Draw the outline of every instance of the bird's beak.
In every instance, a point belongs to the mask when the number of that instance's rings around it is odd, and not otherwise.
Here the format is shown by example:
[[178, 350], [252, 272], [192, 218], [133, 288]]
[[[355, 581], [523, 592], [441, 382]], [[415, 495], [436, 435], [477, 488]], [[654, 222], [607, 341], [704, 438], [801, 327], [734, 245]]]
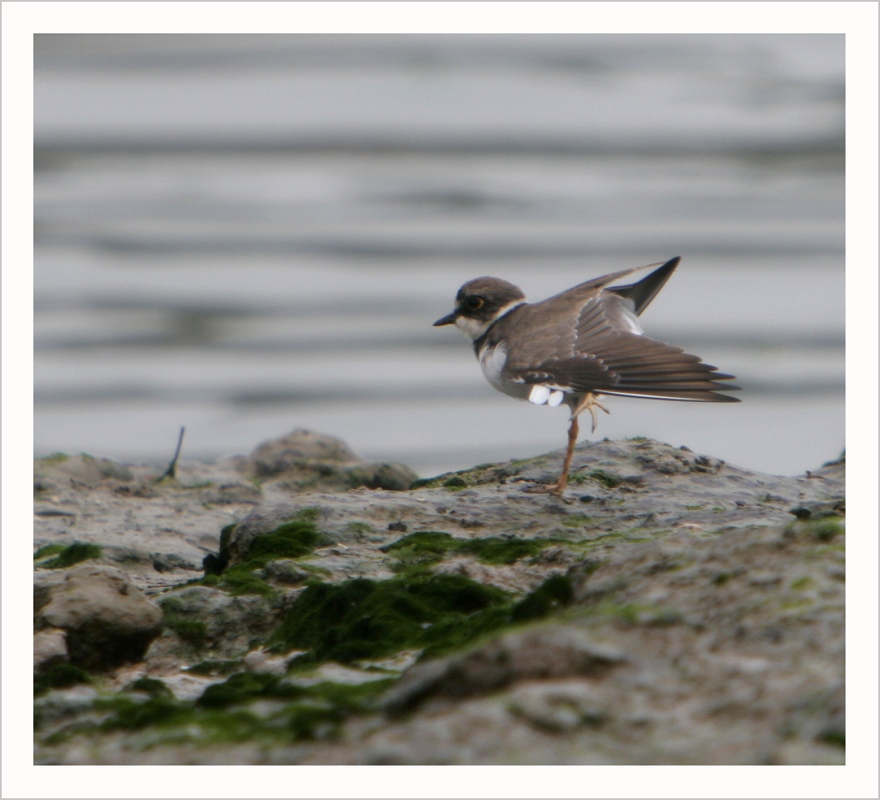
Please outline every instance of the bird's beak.
[[455, 312], [452, 312], [433, 323], [434, 327], [454, 324], [455, 322], [456, 316]]

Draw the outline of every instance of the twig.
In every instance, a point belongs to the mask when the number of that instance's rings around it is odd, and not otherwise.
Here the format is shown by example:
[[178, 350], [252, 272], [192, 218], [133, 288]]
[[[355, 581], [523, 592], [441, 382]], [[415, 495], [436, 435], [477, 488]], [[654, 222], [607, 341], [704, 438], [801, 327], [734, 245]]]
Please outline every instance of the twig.
[[181, 427], [175, 453], [167, 469], [155, 482], [158, 483], [168, 478], [175, 479], [177, 471], [177, 464], [181, 449], [185, 431], [185, 427]]

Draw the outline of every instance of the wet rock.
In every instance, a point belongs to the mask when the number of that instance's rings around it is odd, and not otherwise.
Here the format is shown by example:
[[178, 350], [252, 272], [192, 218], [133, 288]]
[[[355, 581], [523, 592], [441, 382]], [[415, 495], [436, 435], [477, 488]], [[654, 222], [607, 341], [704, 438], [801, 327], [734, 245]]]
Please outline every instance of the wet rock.
[[[38, 680], [36, 760], [41, 763], [509, 764], [839, 764], [845, 761], [843, 716], [845, 551], [844, 460], [799, 477], [762, 475], [650, 439], [586, 442], [576, 448], [570, 488], [564, 500], [522, 491], [533, 482], [556, 480], [563, 452], [434, 477], [407, 492], [351, 487], [351, 472], [366, 466], [347, 449], [307, 434], [290, 443], [288, 472], [283, 452], [260, 454], [283, 469], [253, 481], [253, 461], [241, 456], [209, 464], [181, 461], [177, 480], [154, 484], [156, 469], [131, 465], [133, 483], [106, 478], [93, 485], [48, 474], [38, 487], [34, 541]], [[51, 558], [79, 541], [101, 550], [87, 565], [115, 563], [165, 610], [163, 629], [139, 662], [96, 675], [64, 661], [69, 638], [42, 617], [74, 569], [47, 569]], [[380, 602], [351, 621], [369, 627], [386, 608], [399, 609], [430, 642], [454, 634], [457, 649], [419, 650], [418, 637], [342, 667], [305, 644], [276, 638], [303, 595], [367, 579]], [[472, 592], [499, 592], [479, 626], [424, 612], [428, 586], [456, 577]], [[208, 686], [234, 677], [272, 691], [241, 699], [225, 723], [214, 714], [195, 723], [226, 726], [194, 734], [192, 706]], [[119, 703], [121, 728], [94, 727], [108, 699]], [[133, 698], [151, 713], [182, 715], [179, 727], [129, 713]], [[176, 696], [143, 694], [143, 677], [160, 679]], [[348, 684], [354, 674], [380, 677], [378, 689]], [[346, 614], [346, 602], [321, 605], [320, 614]], [[208, 553], [216, 568], [207, 579], [196, 568]], [[463, 593], [457, 588], [447, 596], [456, 609]], [[251, 719], [253, 734], [235, 727]], [[331, 628], [323, 615], [316, 630]]]
[[49, 629], [37, 632], [34, 636], [34, 671], [39, 672], [59, 663], [64, 663], [68, 661], [65, 631], [58, 629]]
[[87, 669], [109, 669], [124, 663], [137, 661], [142, 658], [149, 644], [161, 631], [162, 613], [158, 606], [143, 595], [122, 571], [105, 565], [84, 565], [69, 569], [61, 582], [49, 588], [49, 600], [40, 606], [35, 619], [38, 629], [49, 628], [62, 629], [65, 633], [67, 655], [72, 664]]
[[257, 557], [278, 559], [303, 556], [315, 549], [322, 540], [317, 525], [322, 515], [319, 508], [282, 504], [254, 509], [237, 524], [224, 529], [221, 538], [217, 564], [224, 568], [246, 562]]
[[586, 680], [533, 683], [514, 688], [508, 695], [510, 712], [541, 730], [564, 733], [573, 731], [585, 725], [596, 726], [604, 724], [611, 715], [606, 697]]
[[402, 464], [384, 463], [367, 463], [350, 450], [342, 440], [298, 428], [290, 434], [279, 439], [265, 442], [255, 449], [248, 458], [238, 462], [238, 468], [262, 481], [273, 480], [293, 491], [340, 491], [360, 487], [400, 491], [408, 489], [418, 477], [410, 468]]
[[603, 677], [612, 669], [626, 660], [620, 651], [597, 644], [585, 630], [572, 626], [547, 623], [508, 633], [470, 651], [416, 665], [408, 670], [386, 698], [385, 709], [393, 715], [412, 708], [430, 697], [458, 698], [489, 693], [515, 682], [524, 680], [557, 678], [576, 675], [598, 679]]
[[43, 491], [56, 484], [73, 482], [86, 487], [93, 487], [108, 479], [125, 482], [134, 480], [133, 474], [128, 467], [112, 459], [84, 454], [69, 456], [60, 454], [35, 460], [35, 481], [40, 481]]
[[822, 519], [830, 517], [841, 517], [845, 516], [845, 498], [841, 498], [828, 501], [817, 501], [805, 503], [794, 508], [790, 509], [789, 513], [801, 521]]
[[347, 470], [348, 479], [352, 488], [363, 486], [372, 489], [383, 489], [393, 491], [405, 491], [418, 479], [418, 475], [410, 468], [402, 464], [384, 463], [372, 463], [352, 467]]
[[167, 657], [174, 652], [185, 658], [194, 653], [198, 654], [210, 650], [214, 658], [238, 658], [248, 650], [253, 640], [269, 632], [276, 619], [278, 611], [271, 601], [262, 596], [251, 594], [236, 596], [216, 588], [205, 586], [192, 586], [165, 593], [160, 601], [165, 617], [165, 626], [173, 641], [166, 635], [151, 648], [151, 655]]
[[216, 491], [209, 494], [205, 501], [210, 503], [232, 505], [243, 504], [258, 505], [262, 500], [262, 492], [259, 487], [253, 485], [239, 482], [234, 482], [221, 485]]
[[297, 429], [287, 436], [262, 443], [249, 455], [253, 471], [259, 477], [274, 477], [299, 470], [317, 470], [321, 465], [352, 466], [362, 462], [340, 439], [301, 429]]

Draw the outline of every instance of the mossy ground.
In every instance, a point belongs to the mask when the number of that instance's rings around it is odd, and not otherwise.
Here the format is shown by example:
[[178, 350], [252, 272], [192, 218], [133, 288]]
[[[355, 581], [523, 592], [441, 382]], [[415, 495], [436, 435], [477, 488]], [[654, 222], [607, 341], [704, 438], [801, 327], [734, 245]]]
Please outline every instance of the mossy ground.
[[537, 556], [544, 548], [564, 541], [557, 539], [521, 539], [512, 537], [485, 537], [473, 539], [458, 539], [447, 533], [434, 531], [412, 533], [380, 549], [384, 552], [391, 554], [397, 558], [396, 571], [403, 571], [415, 565], [429, 565], [437, 562], [450, 555], [471, 555], [483, 563], [500, 565], [514, 563], [522, 559]]
[[66, 663], [62, 663], [51, 666], [34, 677], [34, 696], [40, 696], [53, 689], [68, 688], [80, 684], [86, 684], [91, 682], [90, 676], [80, 668]]
[[86, 560], [99, 558], [102, 553], [102, 548], [94, 544], [78, 542], [74, 542], [68, 545], [52, 544], [39, 548], [34, 554], [34, 560], [43, 562], [37, 566], [52, 569], [60, 569], [68, 567]]
[[271, 531], [254, 537], [247, 548], [242, 562], [229, 566], [229, 545], [237, 525], [228, 525], [221, 531], [219, 553], [207, 556], [204, 560], [205, 578], [196, 583], [220, 588], [234, 595], [257, 594], [269, 598], [277, 596], [277, 590], [255, 573], [271, 561], [281, 559], [296, 559], [310, 555], [319, 546], [326, 543], [325, 538], [318, 529], [316, 523], [318, 512], [313, 508], [304, 508], [294, 517]]
[[269, 641], [270, 647], [280, 653], [300, 648], [309, 651], [296, 662], [306, 664], [328, 660], [349, 664], [364, 660], [388, 657], [404, 650], [421, 650], [424, 657], [436, 656], [464, 646], [483, 636], [506, 626], [544, 616], [572, 601], [572, 591], [569, 579], [560, 576], [551, 578], [540, 587], [519, 601], [497, 588], [482, 585], [461, 576], [410, 574], [379, 582], [359, 578], [335, 585], [321, 584], [308, 587], [293, 605]]
[[[95, 735], [152, 730], [150, 745], [192, 742], [207, 745], [230, 742], [253, 741], [287, 743], [318, 738], [332, 738], [347, 718], [376, 710], [376, 701], [395, 679], [382, 678], [357, 684], [345, 684], [327, 681], [308, 686], [297, 685], [286, 679], [266, 674], [243, 672], [233, 675], [224, 682], [210, 685], [195, 701], [178, 701], [162, 682], [154, 679], [142, 678], [125, 687], [123, 691], [94, 700], [91, 718], [68, 726], [48, 736], [47, 743], [58, 743], [72, 736]], [[256, 701], [269, 702], [258, 711], [250, 705]]]

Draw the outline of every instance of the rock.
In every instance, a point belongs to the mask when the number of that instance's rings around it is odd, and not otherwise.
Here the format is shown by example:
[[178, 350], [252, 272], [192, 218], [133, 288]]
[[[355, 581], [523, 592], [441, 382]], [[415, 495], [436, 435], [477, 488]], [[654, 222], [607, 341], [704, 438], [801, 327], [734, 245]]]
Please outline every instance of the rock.
[[125, 482], [131, 481], [135, 478], [128, 467], [112, 459], [84, 454], [68, 456], [62, 453], [35, 460], [35, 482], [39, 481], [44, 488], [53, 484], [74, 482], [87, 487], [93, 487], [108, 479]]
[[604, 695], [587, 681], [570, 680], [534, 683], [516, 687], [509, 693], [509, 709], [515, 714], [541, 730], [564, 733], [575, 731], [584, 725], [600, 726], [610, 717], [610, 710]]
[[267, 581], [287, 586], [299, 586], [307, 580], [313, 577], [312, 573], [298, 565], [294, 559], [279, 559], [269, 563], [263, 568], [262, 572]]
[[352, 488], [363, 486], [372, 489], [383, 489], [393, 491], [405, 491], [418, 479], [418, 475], [410, 468], [402, 464], [382, 463], [375, 463], [352, 467], [347, 470], [348, 479]]
[[248, 514], [236, 525], [225, 529], [221, 538], [217, 564], [224, 567], [248, 561], [258, 553], [263, 556], [273, 555], [279, 559], [305, 555], [315, 548], [321, 540], [315, 522], [321, 515], [320, 509], [312, 507], [305, 508], [288, 504], [257, 508]]
[[[182, 645], [184, 654], [209, 650], [214, 658], [238, 658], [248, 650], [253, 639], [269, 632], [278, 614], [266, 597], [252, 594], [233, 596], [222, 590], [206, 586], [192, 586], [165, 593], [160, 602], [165, 618], [166, 627]], [[181, 653], [181, 646], [167, 642], [168, 636], [164, 636], [151, 647], [151, 654], [167, 656], [169, 651]]]
[[603, 677], [609, 670], [625, 661], [622, 653], [595, 643], [587, 632], [577, 627], [549, 623], [512, 631], [470, 651], [412, 666], [387, 695], [385, 709], [393, 715], [410, 709], [429, 697], [458, 698], [489, 693], [520, 680], [557, 678], [576, 675], [597, 679]]
[[35, 673], [59, 663], [64, 663], [68, 661], [65, 631], [58, 629], [49, 629], [37, 632], [34, 636], [34, 669]]
[[268, 653], [261, 647], [248, 653], [243, 659], [243, 665], [247, 671], [251, 672], [262, 673], [278, 676], [283, 676], [287, 670], [288, 664], [292, 657], [291, 655], [279, 656], [273, 656]]
[[[102, 551], [89, 565], [111, 562], [164, 608], [164, 627], [139, 662], [95, 675], [63, 660], [74, 635], [44, 618], [67, 588], [73, 568], [45, 570], [53, 548], [35, 560], [36, 763], [500, 764], [842, 764], [846, 761], [844, 720], [845, 460], [803, 476], [766, 476], [648, 439], [583, 443], [576, 448], [570, 488], [564, 499], [524, 492], [524, 486], [556, 479], [563, 453], [479, 467], [423, 481], [407, 492], [351, 487], [353, 473], [368, 481], [370, 470], [339, 441], [304, 433], [259, 456], [282, 470], [252, 483], [254, 460], [243, 457], [206, 464], [181, 461], [177, 480], [154, 484], [155, 468], [130, 466], [135, 482], [106, 478], [91, 486], [39, 464], [47, 482], [38, 481], [35, 549], [92, 543]], [[374, 636], [388, 607], [427, 635], [335, 664], [328, 655], [332, 637]], [[304, 595], [366, 579], [371, 592], [301, 609], [295, 638], [279, 635]], [[227, 712], [204, 715], [197, 701], [209, 685], [228, 681], [248, 689]], [[490, 590], [498, 601], [462, 621], [471, 599]], [[161, 680], [176, 695], [144, 695], [142, 678]], [[210, 552], [215, 569], [202, 586], [197, 565]], [[460, 581], [452, 591], [437, 593], [452, 577]], [[362, 611], [348, 619], [351, 600]]]
[[128, 662], [136, 662], [142, 658], [149, 644], [161, 631], [162, 613], [159, 607], [144, 596], [121, 570], [103, 565], [84, 565], [68, 569], [62, 581], [49, 588], [49, 602], [41, 603], [35, 619], [38, 629], [49, 628], [61, 629], [65, 632], [66, 650], [71, 664], [87, 669], [109, 669]]
[[362, 461], [339, 439], [302, 429], [296, 429], [285, 437], [265, 442], [258, 446], [249, 456], [255, 473], [258, 477], [272, 477], [302, 469], [314, 469], [321, 465], [352, 466]]
[[363, 486], [368, 488], [400, 491], [408, 489], [419, 476], [406, 465], [389, 463], [367, 463], [351, 451], [341, 440], [302, 429], [298, 429], [281, 439], [264, 442], [254, 450], [248, 458], [238, 462], [238, 468], [260, 480], [279, 480], [287, 487], [296, 491], [342, 491]]

